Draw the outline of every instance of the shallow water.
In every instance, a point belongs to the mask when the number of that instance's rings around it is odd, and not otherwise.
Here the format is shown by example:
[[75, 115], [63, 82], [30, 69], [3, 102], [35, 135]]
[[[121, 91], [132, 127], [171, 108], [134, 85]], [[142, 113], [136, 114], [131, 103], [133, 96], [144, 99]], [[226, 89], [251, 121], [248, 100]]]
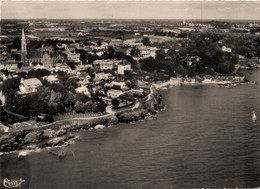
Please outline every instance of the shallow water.
[[[232, 88], [208, 86], [193, 86], [175, 87], [162, 91], [164, 101], [167, 105], [167, 110], [158, 114], [157, 120], [148, 120], [131, 124], [122, 124], [105, 129], [80, 132], [81, 137], [76, 143], [68, 147], [73, 153], [67, 149], [67, 156], [62, 160], [44, 151], [39, 153], [32, 153], [19, 161], [14, 154], [0, 159], [0, 174], [2, 178], [22, 178], [26, 181], [21, 187], [34, 189], [59, 188], [65, 189], [78, 188], [147, 188], [214, 187], [256, 187], [260, 185], [259, 181], [260, 171], [259, 165], [260, 131], [260, 85], [240, 85]], [[260, 71], [247, 71], [246, 74], [249, 79], [260, 82]], [[252, 120], [252, 114], [254, 110], [258, 118], [254, 123]]]

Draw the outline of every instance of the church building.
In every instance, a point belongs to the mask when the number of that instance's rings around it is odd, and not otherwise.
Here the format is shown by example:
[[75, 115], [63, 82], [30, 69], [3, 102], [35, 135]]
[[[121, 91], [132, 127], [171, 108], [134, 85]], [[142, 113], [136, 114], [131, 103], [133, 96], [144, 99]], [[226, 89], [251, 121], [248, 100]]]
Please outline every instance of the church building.
[[57, 52], [54, 51], [53, 47], [49, 46], [44, 47], [46, 46], [43, 45], [40, 49], [33, 49], [28, 52], [27, 49], [27, 44], [25, 36], [24, 29], [22, 30], [21, 49], [21, 61], [22, 61], [24, 65], [28, 65], [29, 66], [33, 65], [33, 63], [42, 63], [43, 66], [47, 68], [51, 68], [55, 66], [57, 62], [58, 63], [62, 63], [65, 62], [65, 58], [64, 54]]

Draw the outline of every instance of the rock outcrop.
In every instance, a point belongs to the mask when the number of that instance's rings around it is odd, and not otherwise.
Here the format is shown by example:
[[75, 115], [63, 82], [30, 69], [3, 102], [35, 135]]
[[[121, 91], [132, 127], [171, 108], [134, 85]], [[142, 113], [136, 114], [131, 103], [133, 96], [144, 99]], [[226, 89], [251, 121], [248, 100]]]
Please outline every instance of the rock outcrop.
[[48, 144], [52, 146], [52, 145], [56, 145], [62, 143], [66, 140], [66, 137], [62, 136], [64, 137], [59, 137], [53, 138], [48, 140], [47, 143]]
[[130, 122], [139, 120], [156, 113], [156, 112], [161, 110], [164, 106], [161, 102], [161, 96], [156, 89], [151, 89], [152, 91], [150, 95], [144, 99], [139, 101], [139, 105], [135, 108], [134, 108], [117, 113], [103, 116], [91, 119], [74, 119], [61, 121], [52, 123], [45, 126], [34, 129], [21, 131], [14, 131], [11, 133], [5, 133], [0, 136], [0, 152], [8, 152], [12, 151], [21, 150], [41, 148], [48, 146], [54, 146], [62, 144], [68, 144], [68, 140], [74, 140], [76, 137], [71, 132], [76, 131], [82, 129], [87, 130], [93, 128], [97, 129], [116, 124], [120, 122]]
[[102, 129], [106, 127], [107, 126], [99, 124], [95, 126], [94, 129]]
[[28, 143], [35, 143], [39, 140], [40, 132], [38, 131], [33, 131], [35, 132], [31, 132], [26, 135], [23, 140], [23, 141], [25, 144]]
[[66, 134], [67, 132], [67, 130], [62, 128], [60, 128], [60, 129], [56, 131], [53, 135], [56, 137], [62, 136]]

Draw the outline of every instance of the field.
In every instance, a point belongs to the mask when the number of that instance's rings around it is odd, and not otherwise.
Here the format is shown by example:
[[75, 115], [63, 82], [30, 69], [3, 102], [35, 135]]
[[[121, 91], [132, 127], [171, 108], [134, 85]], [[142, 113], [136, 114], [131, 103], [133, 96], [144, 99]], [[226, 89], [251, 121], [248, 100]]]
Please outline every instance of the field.
[[161, 43], [168, 41], [176, 41], [176, 38], [171, 37], [167, 36], [158, 36], [150, 35], [149, 38], [151, 42], [152, 43], [156, 42]]

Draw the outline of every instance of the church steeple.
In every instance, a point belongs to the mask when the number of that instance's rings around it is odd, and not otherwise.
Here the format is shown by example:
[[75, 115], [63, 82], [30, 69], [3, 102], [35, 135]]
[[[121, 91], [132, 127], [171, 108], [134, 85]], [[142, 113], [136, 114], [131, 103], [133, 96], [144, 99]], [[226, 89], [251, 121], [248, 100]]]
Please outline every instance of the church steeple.
[[21, 61], [22, 61], [24, 65], [26, 65], [26, 61], [27, 49], [27, 45], [25, 36], [24, 29], [22, 29], [22, 33], [21, 46]]

